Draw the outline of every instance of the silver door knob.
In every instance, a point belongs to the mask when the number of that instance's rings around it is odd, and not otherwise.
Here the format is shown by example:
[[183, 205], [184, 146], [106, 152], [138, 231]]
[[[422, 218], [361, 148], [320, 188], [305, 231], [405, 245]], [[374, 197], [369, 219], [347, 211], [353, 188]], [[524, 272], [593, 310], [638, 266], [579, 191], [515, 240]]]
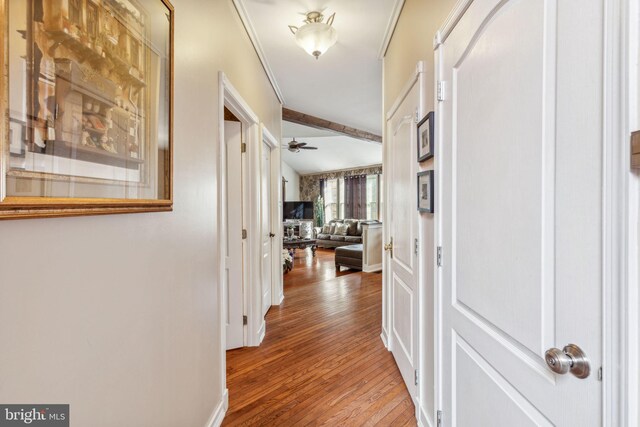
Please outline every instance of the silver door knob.
[[577, 345], [569, 344], [561, 350], [554, 348], [549, 349], [545, 354], [545, 359], [548, 366], [555, 373], [563, 375], [570, 372], [578, 378], [583, 379], [587, 378], [590, 373], [590, 364], [586, 355]]

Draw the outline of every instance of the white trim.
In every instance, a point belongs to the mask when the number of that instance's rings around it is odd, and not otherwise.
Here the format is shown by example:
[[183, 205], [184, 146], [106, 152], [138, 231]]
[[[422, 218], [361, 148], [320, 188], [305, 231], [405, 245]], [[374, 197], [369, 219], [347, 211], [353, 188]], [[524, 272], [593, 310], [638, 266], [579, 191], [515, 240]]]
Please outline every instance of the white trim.
[[[640, 320], [638, 311], [640, 307], [640, 229], [640, 173], [632, 171], [627, 174], [627, 200], [626, 261], [626, 295], [622, 298], [626, 303], [626, 319], [623, 319], [626, 324], [626, 335], [622, 335], [622, 341], [626, 343], [626, 374], [621, 385], [625, 391], [625, 406], [622, 410], [626, 419], [622, 420], [625, 425], [636, 426], [640, 424], [640, 416], [637, 403], [640, 399], [640, 360], [638, 352], [640, 351]], [[628, 146], [628, 139], [629, 132], [640, 127], [638, 120], [640, 116], [639, 104], [640, 100], [638, 96], [639, 92], [640, 70], [638, 60], [640, 59], [639, 48], [640, 23], [637, 18], [640, 12], [640, 0], [631, 0], [627, 3], [623, 3], [623, 10], [621, 14], [623, 31], [625, 31], [625, 48], [622, 52], [625, 56], [624, 68], [627, 72], [626, 79], [627, 87], [621, 92], [629, 94], [626, 102], [627, 132], [623, 141], [623, 149]], [[623, 165], [625, 171], [629, 164]]]
[[[247, 324], [245, 328], [245, 346], [259, 346], [259, 330], [262, 319], [261, 312], [261, 295], [259, 273], [260, 269], [251, 267], [260, 264], [260, 242], [256, 243], [255, 239], [260, 240], [259, 204], [260, 176], [248, 172], [258, 170], [261, 143], [259, 137], [259, 119], [228, 79], [223, 71], [219, 71], [219, 143], [217, 148], [218, 172], [216, 177], [218, 185], [217, 198], [218, 203], [216, 224], [220, 238], [217, 247], [219, 293], [221, 305], [219, 323], [225, 325], [226, 311], [223, 302], [227, 299], [224, 287], [224, 252], [219, 249], [226, 246], [227, 238], [224, 225], [226, 220], [225, 216], [224, 193], [226, 174], [226, 156], [224, 144], [224, 108], [226, 107], [243, 123], [243, 140], [247, 145], [247, 152], [243, 162], [243, 184], [245, 191], [243, 215], [245, 227], [250, 237], [246, 241], [245, 262], [243, 267], [244, 313], [247, 317]], [[222, 388], [226, 388], [226, 330], [222, 327], [221, 342]]]
[[221, 400], [216, 406], [204, 427], [220, 427], [222, 423], [226, 413], [228, 409], [228, 389], [225, 389]]
[[389, 345], [388, 342], [388, 335], [383, 325], [382, 331], [380, 337], [386, 349], [390, 351]]
[[421, 427], [433, 427], [428, 418], [424, 410], [424, 408], [421, 404], [419, 407], [418, 413], [419, 411], [418, 418], [418, 426]]
[[[628, 419], [630, 406], [635, 407], [637, 402], [629, 400], [629, 385], [637, 383], [637, 378], [631, 378], [628, 373], [637, 371], [631, 368], [631, 364], [637, 361], [635, 346], [637, 342], [637, 324], [633, 326], [627, 322], [635, 316], [635, 308], [629, 306], [637, 303], [637, 290], [629, 288], [627, 275], [628, 253], [628, 212], [629, 165], [627, 88], [629, 76], [627, 64], [628, 24], [626, 19], [626, 0], [613, 0], [606, 3], [604, 8], [603, 107], [603, 158], [602, 162], [603, 188], [603, 294], [602, 298], [603, 320], [603, 425], [638, 425]], [[629, 335], [629, 331], [634, 331], [633, 337]]]
[[[409, 79], [400, 92], [391, 108], [389, 110], [386, 115], [386, 121], [390, 120], [402, 103], [420, 77], [420, 74], [424, 72], [425, 66], [425, 61], [419, 61], [416, 66], [414, 71], [409, 78]], [[423, 95], [421, 95], [422, 100]]]
[[266, 334], [266, 322], [263, 318], [263, 320], [259, 329], [258, 330], [258, 343], [261, 343], [264, 338]]
[[236, 10], [242, 22], [246, 32], [252, 44], [268, 78], [277, 98], [281, 104], [284, 104], [284, 97], [264, 52], [257, 36], [257, 33], [252, 23], [243, 1], [244, 0], [232, 0]]
[[438, 48], [442, 44], [443, 44], [459, 21], [473, 2], [473, 0], [458, 0], [458, 1], [434, 37], [433, 46], [434, 50]]
[[281, 187], [282, 178], [281, 165], [281, 148], [279, 142], [266, 127], [262, 124], [262, 138], [271, 148], [271, 191], [272, 199], [270, 203], [271, 207], [271, 232], [276, 235], [272, 239], [272, 274], [271, 305], [279, 305], [283, 298], [283, 290], [282, 251], [282, 228], [281, 224], [282, 212], [282, 206], [280, 202], [282, 200]]
[[378, 52], [378, 59], [383, 59], [387, 51], [399, 19], [406, 0], [395, 0], [395, 3], [384, 34], [383, 40]]

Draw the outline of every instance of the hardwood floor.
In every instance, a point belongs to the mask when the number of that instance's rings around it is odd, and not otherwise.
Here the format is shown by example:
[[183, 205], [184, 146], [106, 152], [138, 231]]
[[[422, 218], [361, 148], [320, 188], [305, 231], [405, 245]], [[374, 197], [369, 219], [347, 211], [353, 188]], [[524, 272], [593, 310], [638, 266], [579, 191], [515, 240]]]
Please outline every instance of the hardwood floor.
[[296, 252], [293, 270], [284, 277], [285, 298], [282, 305], [272, 307], [266, 316], [267, 332], [261, 347], [240, 349], [227, 352], [227, 378], [230, 406], [222, 426], [305, 426], [310, 425], [375, 426], [415, 426], [414, 407], [392, 356], [384, 347], [380, 338], [381, 324], [381, 274], [369, 274], [344, 269], [339, 274], [334, 270], [334, 251], [318, 249], [316, 259], [311, 256], [310, 250]]

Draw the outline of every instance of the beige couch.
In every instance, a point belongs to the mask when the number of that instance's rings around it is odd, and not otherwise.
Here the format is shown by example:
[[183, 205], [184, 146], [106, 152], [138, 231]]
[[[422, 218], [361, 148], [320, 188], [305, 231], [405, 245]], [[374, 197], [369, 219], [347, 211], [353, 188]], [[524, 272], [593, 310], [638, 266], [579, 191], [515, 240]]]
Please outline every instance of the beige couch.
[[[322, 229], [318, 229], [316, 237], [318, 247], [327, 248], [333, 248], [363, 243], [362, 242], [362, 224], [375, 224], [379, 221], [371, 220], [366, 220], [347, 219], [343, 220], [333, 220], [323, 226]], [[339, 225], [343, 225], [342, 230], [339, 229]]]

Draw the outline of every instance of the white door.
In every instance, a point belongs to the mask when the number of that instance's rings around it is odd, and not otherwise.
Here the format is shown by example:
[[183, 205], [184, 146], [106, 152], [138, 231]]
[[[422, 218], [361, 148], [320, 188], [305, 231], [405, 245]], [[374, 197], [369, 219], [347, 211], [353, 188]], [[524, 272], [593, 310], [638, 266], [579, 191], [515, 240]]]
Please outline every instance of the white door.
[[418, 268], [415, 250], [415, 239], [417, 235], [417, 206], [416, 187], [417, 183], [416, 138], [416, 128], [415, 115], [419, 100], [418, 86], [416, 82], [399, 107], [387, 121], [388, 143], [386, 162], [383, 166], [389, 187], [388, 200], [388, 214], [387, 218], [389, 234], [387, 241], [392, 240], [393, 250], [387, 252], [389, 270], [386, 276], [391, 304], [390, 313], [390, 329], [389, 345], [407, 387], [412, 397], [416, 397], [415, 372], [417, 365], [417, 306], [418, 302], [417, 281]]
[[262, 264], [261, 268], [262, 272], [262, 313], [264, 317], [271, 305], [272, 275], [272, 254], [273, 232], [272, 227], [271, 186], [271, 148], [267, 143], [263, 143], [262, 152], [262, 168], [261, 191], [261, 218], [262, 252]]
[[[439, 173], [436, 177], [441, 223], [442, 266], [440, 279], [441, 329], [441, 398], [446, 426], [596, 426], [602, 423], [602, 382], [597, 379], [602, 360], [602, 139], [603, 1], [561, 0], [474, 0], [436, 52], [440, 80], [444, 81], [444, 101], [438, 103]], [[585, 379], [553, 373], [546, 363], [545, 352], [552, 348], [562, 349], [570, 343], [579, 346], [590, 360], [591, 374]]]
[[241, 152], [242, 134], [241, 123], [232, 121], [225, 121], [225, 127], [224, 131], [225, 141], [226, 160], [225, 193], [224, 198], [226, 206], [226, 248], [225, 263], [226, 309], [227, 315], [226, 334], [227, 350], [244, 346], [243, 305], [243, 248], [242, 231], [243, 225], [242, 220], [243, 216], [242, 207], [242, 163]]

